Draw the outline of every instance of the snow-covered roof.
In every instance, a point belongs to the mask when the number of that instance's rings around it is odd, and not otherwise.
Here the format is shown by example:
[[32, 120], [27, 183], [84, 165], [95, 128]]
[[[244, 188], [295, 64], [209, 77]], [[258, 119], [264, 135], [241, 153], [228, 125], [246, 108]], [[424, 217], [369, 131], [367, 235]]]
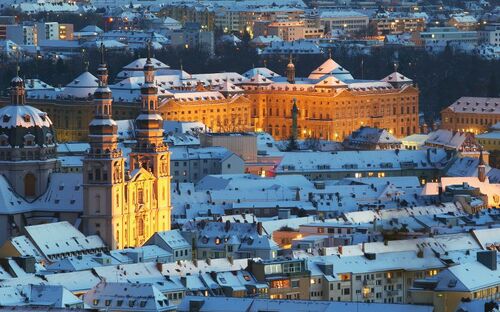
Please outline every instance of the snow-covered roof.
[[337, 77], [342, 80], [347, 79], [353, 79], [349, 72], [331, 58], [328, 58], [326, 61], [314, 70], [311, 73], [308, 77], [310, 79], [319, 79], [324, 76], [327, 75], [332, 74], [336, 76], [339, 74], [345, 74], [345, 77]]
[[433, 149], [428, 152], [425, 150], [402, 150], [398, 151], [386, 150], [359, 151], [317, 152], [288, 152], [283, 154], [282, 161], [276, 169], [277, 173], [298, 172], [341, 171], [364, 170], [401, 170], [402, 166], [410, 165], [415, 168], [422, 169], [428, 169], [444, 166], [447, 162], [447, 153], [442, 149]]
[[160, 291], [155, 285], [144, 283], [139, 284], [122, 282], [122, 283], [109, 282], [103, 281], [97, 285], [83, 296], [85, 304], [95, 309], [110, 309], [124, 311], [168, 311], [175, 310], [175, 307], [171, 305], [168, 299]]
[[347, 84], [342, 81], [336, 77], [330, 74], [321, 79], [319, 82], [318, 81], [315, 85], [316, 88], [347, 88]]
[[495, 286], [499, 284], [499, 275], [497, 270], [492, 270], [481, 263], [476, 261], [459, 264], [448, 268], [440, 273], [434, 278], [439, 281], [434, 291], [472, 292]]
[[249, 78], [253, 77], [257, 74], [259, 74], [269, 79], [275, 78], [276, 77], [280, 77], [280, 75], [273, 71], [265, 67], [256, 67], [248, 70], [242, 74], [244, 77]]
[[410, 83], [414, 81], [398, 72], [394, 72], [382, 79], [382, 81], [386, 82], [403, 83]]
[[64, 221], [60, 222], [38, 225], [26, 226], [25, 230], [29, 238], [46, 257], [50, 258], [50, 257], [73, 252], [85, 252], [93, 250], [102, 250], [106, 248], [104, 242], [97, 236], [85, 236], [68, 222]]
[[272, 83], [272, 81], [262, 75], [258, 73], [255, 74], [255, 75], [249, 78], [244, 79], [242, 82], [242, 84], [249, 85], [268, 85]]
[[362, 145], [365, 144], [394, 144], [398, 145], [402, 143], [393, 136], [390, 132], [385, 129], [382, 129], [370, 127], [361, 127], [361, 128], [351, 133], [351, 135], [344, 141], [344, 145], [351, 147], [355, 147], [360, 144]]
[[92, 97], [94, 93], [98, 86], [98, 79], [93, 75], [87, 71], [80, 75], [64, 87], [61, 93], [62, 97], [85, 98]]
[[221, 84], [214, 87], [214, 89], [220, 92], [227, 93], [237, 93], [244, 92], [242, 91], [244, 90], [239, 87], [228, 81], [226, 81]]
[[44, 306], [54, 308], [65, 308], [73, 306], [79, 306], [83, 307], [83, 302], [68, 290], [61, 286], [55, 285], [22, 285], [17, 286], [0, 287], [0, 306]]
[[95, 25], [88, 25], [81, 29], [79, 32], [91, 32], [102, 33], [103, 31], [102, 29]]
[[190, 302], [194, 301], [201, 305], [200, 312], [225, 312], [234, 311], [234, 307], [238, 307], [238, 310], [251, 312], [266, 311], [286, 312], [291, 311], [331, 312], [336, 311], [351, 312], [360, 311], [383, 312], [389, 311], [394, 312], [433, 312], [433, 306], [424, 306], [404, 304], [388, 304], [374, 303], [352, 302], [312, 301], [313, 300], [291, 300], [269, 299], [244, 298], [222, 297], [198, 297], [186, 296], [177, 308], [178, 312], [186, 312], [190, 311]]
[[461, 97], [447, 108], [457, 113], [464, 113], [487, 114], [500, 114], [500, 98], [473, 97]]
[[[473, 135], [469, 133], [457, 131], [452, 131], [444, 129], [439, 129], [429, 134], [427, 139], [425, 142], [426, 145], [435, 146], [441, 146], [445, 148], [449, 148], [459, 150], [466, 148], [472, 149], [473, 148], [479, 150], [479, 145], [474, 144]], [[471, 146], [464, 146], [464, 143], [469, 143], [467, 144]]]
[[356, 11], [350, 10], [337, 10], [335, 11], [321, 11], [319, 15], [320, 19], [341, 18], [357, 18], [355, 17], [365, 18], [368, 22], [368, 16], [362, 13]]
[[21, 127], [25, 128], [40, 127], [52, 127], [52, 123], [50, 119], [47, 114], [34, 107], [27, 105], [8, 105], [0, 109], [0, 128], [10, 128]]

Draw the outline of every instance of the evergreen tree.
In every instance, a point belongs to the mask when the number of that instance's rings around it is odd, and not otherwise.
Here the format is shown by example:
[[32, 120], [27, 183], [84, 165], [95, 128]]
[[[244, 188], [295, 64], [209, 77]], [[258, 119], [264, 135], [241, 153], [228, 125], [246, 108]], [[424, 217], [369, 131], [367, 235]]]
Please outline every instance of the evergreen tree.
[[487, 96], [490, 97], [499, 97], [500, 95], [500, 86], [495, 74], [495, 72], [493, 71], [490, 77], [489, 82], [487, 89]]

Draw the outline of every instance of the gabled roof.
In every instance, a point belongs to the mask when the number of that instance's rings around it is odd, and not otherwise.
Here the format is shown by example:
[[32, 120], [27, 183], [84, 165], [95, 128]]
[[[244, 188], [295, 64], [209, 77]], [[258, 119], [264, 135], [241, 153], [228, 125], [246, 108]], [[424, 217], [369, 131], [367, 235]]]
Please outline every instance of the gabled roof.
[[87, 71], [80, 75], [68, 84], [65, 87], [62, 91], [62, 96], [68, 96], [78, 98], [86, 98], [93, 95], [98, 86], [98, 79], [93, 75]]
[[[136, 70], [142, 71], [147, 60], [147, 58], [140, 58], [136, 60], [123, 67], [123, 70], [133, 70], [138, 71]], [[164, 69], [166, 69], [171, 68], [168, 65], [154, 58], [150, 58], [155, 70]]]
[[253, 76], [253, 77], [243, 80], [242, 84], [249, 85], [268, 85], [272, 83], [272, 81], [258, 73]]
[[269, 79], [280, 77], [280, 75], [273, 71], [265, 67], [256, 67], [248, 70], [242, 74], [244, 77], [249, 78], [253, 77], [257, 74], [259, 74]]
[[243, 90], [239, 87], [228, 81], [226, 81], [221, 84], [215, 87], [216, 90], [220, 92], [231, 93], [243, 92]]
[[332, 72], [341, 66], [337, 63], [331, 58], [329, 58], [322, 64], [314, 70], [311, 73], [308, 78], [313, 79], [318, 79], [325, 75], [326, 75]]
[[95, 25], [88, 25], [80, 30], [79, 32], [91, 32], [102, 33], [103, 31], [102, 29]]
[[400, 73], [395, 71], [396, 72], [394, 72], [382, 79], [382, 81], [387, 82], [406, 82], [410, 83], [414, 81], [413, 80], [405, 76]]
[[343, 82], [334, 76], [333, 75], [329, 75], [325, 78], [321, 80], [317, 83], [316, 82], [315, 87], [324, 88], [336, 88], [343, 87], [347, 88], [347, 84]]

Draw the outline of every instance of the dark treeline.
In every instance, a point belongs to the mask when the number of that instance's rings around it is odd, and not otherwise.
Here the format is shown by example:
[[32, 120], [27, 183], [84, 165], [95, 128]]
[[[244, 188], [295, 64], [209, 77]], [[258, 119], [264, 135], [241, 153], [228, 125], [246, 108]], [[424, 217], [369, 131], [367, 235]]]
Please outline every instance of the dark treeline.
[[[500, 61], [491, 61], [447, 50], [439, 54], [429, 54], [422, 50], [408, 49], [398, 49], [381, 48], [374, 49], [370, 55], [352, 55], [348, 49], [337, 49], [333, 51], [333, 58], [352, 73], [355, 78], [380, 80], [394, 70], [395, 56], [397, 54], [398, 71], [414, 80], [421, 92], [420, 107], [428, 119], [439, 117], [439, 111], [461, 96], [500, 96]], [[174, 68], [181, 68], [190, 73], [222, 72], [231, 71], [242, 73], [252, 67], [265, 65], [272, 70], [283, 75], [289, 57], [274, 56], [266, 58], [259, 57], [255, 50], [244, 44], [240, 47], [228, 46], [217, 46], [215, 57], [193, 49], [175, 49], [171, 48], [155, 51], [155, 57]], [[67, 60], [30, 60], [21, 64], [21, 76], [28, 78], [39, 78], [54, 86], [64, 86], [84, 70], [88, 61], [90, 72], [95, 72], [100, 58], [97, 50], [88, 50], [82, 56]], [[110, 68], [111, 78], [124, 66], [138, 57], [146, 56], [145, 50], [133, 53], [109, 53], [106, 58]], [[308, 55], [293, 57], [298, 76], [306, 76], [328, 57], [324, 55]], [[0, 69], [4, 73], [0, 77], [0, 87], [4, 90], [8, 85], [9, 80], [15, 73], [15, 63], [0, 63]]]

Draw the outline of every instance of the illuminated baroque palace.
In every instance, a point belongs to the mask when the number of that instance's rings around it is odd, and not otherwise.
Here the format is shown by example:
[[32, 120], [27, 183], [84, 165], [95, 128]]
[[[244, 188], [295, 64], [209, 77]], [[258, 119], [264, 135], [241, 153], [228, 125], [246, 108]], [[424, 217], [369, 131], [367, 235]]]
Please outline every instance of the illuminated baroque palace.
[[[151, 65], [156, 72], [153, 83], [157, 91], [159, 113], [165, 120], [194, 121], [203, 122], [209, 130], [216, 132], [252, 131], [267, 131], [277, 139], [287, 138], [291, 135], [292, 121], [292, 107], [294, 100], [298, 108], [297, 130], [300, 138], [311, 137], [332, 140], [341, 140], [361, 126], [372, 126], [386, 129], [398, 137], [418, 132], [418, 113], [419, 91], [410, 79], [395, 71], [381, 80], [357, 80], [349, 72], [330, 57], [306, 77], [296, 77], [294, 64], [290, 59], [284, 77], [264, 67], [250, 69], [242, 74], [232, 72], [222, 73], [190, 74], [181, 69], [177, 70], [151, 57]], [[27, 95], [34, 106], [48, 112], [52, 116], [60, 141], [86, 140], [88, 134], [82, 126], [93, 119], [93, 107], [88, 104], [98, 86], [99, 79], [87, 71], [63, 88], [57, 89], [37, 80], [28, 80]], [[130, 119], [140, 112], [136, 103], [141, 102], [141, 90], [144, 83], [143, 67], [147, 60], [143, 57], [124, 67], [115, 80], [115, 84], [109, 84], [114, 102], [113, 113], [117, 119]]]

